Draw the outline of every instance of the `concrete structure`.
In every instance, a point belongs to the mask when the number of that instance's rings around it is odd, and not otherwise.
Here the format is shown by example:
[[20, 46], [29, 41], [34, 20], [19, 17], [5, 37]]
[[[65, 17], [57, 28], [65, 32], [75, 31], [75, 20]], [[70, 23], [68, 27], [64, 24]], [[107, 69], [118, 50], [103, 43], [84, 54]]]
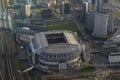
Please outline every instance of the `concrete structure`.
[[31, 5], [32, 0], [26, 0], [26, 3]]
[[36, 68], [47, 72], [51, 72], [65, 70], [74, 69], [78, 66], [80, 66], [82, 51], [82, 47], [79, 42], [77, 36], [74, 32], [68, 31], [48, 31], [46, 32], [42, 32], [35, 35], [30, 41], [29, 46], [30, 44], [31, 53], [28, 54], [30, 58], [29, 57], [29, 61], [33, 61], [32, 62], [35, 66], [36, 64]]
[[108, 59], [109, 63], [120, 63], [120, 28], [118, 28], [118, 29], [112, 37], [110, 38], [104, 43], [103, 50], [104, 55], [108, 56]]
[[21, 42], [27, 42], [33, 37], [31, 36], [36, 34], [36, 33], [28, 28], [26, 27], [22, 27], [24, 28], [18, 28], [14, 30], [14, 32], [16, 36], [16, 41]]
[[48, 3], [45, 1], [41, 0], [37, 0], [36, 3], [36, 5], [42, 8], [48, 8], [50, 6], [49, 3]]
[[62, 1], [60, 4], [60, 15], [69, 15], [70, 13], [70, 5], [69, 1]]
[[14, 5], [20, 5], [31, 4], [32, 1], [30, 0], [13, 0]]
[[114, 25], [114, 16], [115, 10], [112, 8], [110, 8], [109, 11], [109, 15], [108, 28], [108, 33], [113, 33], [115, 28]]
[[108, 55], [108, 59], [109, 63], [119, 63], [120, 61], [120, 52], [116, 52], [118, 53], [110, 53], [112, 54]]
[[84, 16], [88, 13], [88, 7], [89, 9], [88, 2], [86, 2], [83, 4], [82, 13]]
[[114, 17], [115, 13], [115, 9], [109, 5], [106, 4], [105, 3], [101, 12], [103, 13], [107, 13], [108, 15], [108, 33], [113, 33], [115, 30], [114, 23], [114, 19], [115, 15]]
[[97, 11], [101, 12], [100, 11], [102, 10], [103, 6], [103, 1], [102, 0], [98, 0]]
[[92, 2], [92, 4], [96, 4], [96, 0], [91, 0]]
[[82, 22], [86, 22], [86, 15], [88, 12], [88, 7], [89, 9], [88, 2], [85, 2], [82, 6], [82, 11], [81, 20]]
[[88, 3], [88, 11], [92, 11], [92, 1], [90, 0], [85, 0], [87, 1], [84, 0], [85, 2], [84, 3], [88, 2], [86, 3]]
[[26, 27], [26, 26], [30, 28], [32, 30], [36, 32], [42, 32], [47, 31], [47, 26], [45, 22], [39, 18], [32, 18], [30, 22], [32, 23], [26, 23], [22, 21], [16, 21], [16, 25], [20, 27]]
[[20, 15], [22, 18], [29, 17], [31, 14], [31, 5], [29, 4], [25, 4], [27, 5], [21, 5]]
[[103, 13], [96, 13], [94, 17], [94, 30], [93, 35], [96, 37], [102, 38], [106, 38], [107, 37], [107, 33], [108, 19], [108, 15]]
[[[9, 29], [12, 30], [14, 28], [12, 27], [12, 20], [10, 14], [6, 14], [6, 13], [0, 14], [0, 20], [2, 20], [3, 17], [3, 20], [4, 20], [4, 27], [2, 26], [2, 23], [0, 23], [1, 25], [0, 25], [0, 28], [6, 29], [6, 30], [9, 30]], [[7, 24], [7, 23], [9, 23]], [[8, 24], [10, 24], [8, 25]]]
[[109, 3], [110, 0], [103, 0], [104, 3]]
[[94, 29], [94, 13], [90, 12], [88, 12], [86, 16], [86, 29], [89, 31], [93, 31]]
[[25, 13], [28, 18], [31, 14], [31, 5], [30, 4], [26, 4], [25, 7]]
[[52, 9], [48, 8], [46, 8], [42, 10], [41, 13], [41, 18], [51, 18], [53, 14], [53, 13]]

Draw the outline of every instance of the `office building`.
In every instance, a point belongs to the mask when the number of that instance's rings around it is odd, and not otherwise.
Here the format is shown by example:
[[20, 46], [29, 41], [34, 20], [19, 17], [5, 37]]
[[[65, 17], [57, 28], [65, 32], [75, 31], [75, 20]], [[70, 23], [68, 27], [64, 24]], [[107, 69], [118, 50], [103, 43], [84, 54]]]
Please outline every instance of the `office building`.
[[31, 14], [31, 5], [29, 4], [25, 4], [27, 5], [21, 5], [21, 7], [20, 14], [21, 18], [29, 17]]
[[88, 12], [89, 7], [88, 4], [90, 3], [86, 2], [83, 4], [83, 13], [85, 16]]
[[94, 13], [90, 12], [88, 12], [86, 16], [86, 29], [89, 31], [93, 31], [94, 27]]
[[110, 8], [109, 11], [109, 15], [108, 28], [108, 33], [113, 33], [115, 28], [114, 25], [114, 16], [115, 10], [112, 8]]
[[52, 16], [52, 9], [48, 8], [46, 8], [42, 10], [41, 13], [41, 17], [44, 18], [51, 18]]
[[92, 1], [90, 1], [92, 0], [88, 1], [88, 11], [92, 11]]
[[84, 22], [86, 21], [86, 15], [88, 12], [88, 7], [89, 9], [88, 4], [88, 2], [85, 2], [82, 6], [82, 12], [81, 21]]
[[103, 0], [104, 3], [109, 3], [110, 0]]
[[26, 4], [25, 7], [25, 13], [28, 18], [31, 14], [31, 5], [30, 4]]
[[116, 32], [113, 34], [111, 38], [107, 39], [107, 41], [105, 41], [103, 47], [103, 51], [104, 55], [108, 57], [108, 62], [111, 64], [117, 64], [115, 63], [119, 64], [120, 62], [120, 28], [118, 28]]
[[102, 38], [106, 38], [107, 37], [107, 33], [108, 27], [107, 29], [108, 23], [108, 15], [103, 13], [96, 13], [94, 17], [94, 30], [93, 35], [96, 37]]
[[97, 11], [100, 12], [101, 12], [101, 11], [103, 7], [103, 1], [101, 0], [97, 0]]
[[14, 5], [20, 5], [31, 4], [31, 1], [33, 0], [13, 0]]
[[61, 2], [60, 3], [60, 15], [69, 15], [70, 13], [70, 5], [69, 1], [63, 1]]

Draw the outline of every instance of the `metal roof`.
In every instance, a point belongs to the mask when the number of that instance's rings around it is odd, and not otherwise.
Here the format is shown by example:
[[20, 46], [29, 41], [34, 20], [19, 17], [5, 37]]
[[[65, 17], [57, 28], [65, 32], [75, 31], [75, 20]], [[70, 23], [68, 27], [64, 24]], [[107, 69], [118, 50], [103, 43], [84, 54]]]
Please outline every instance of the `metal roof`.
[[[57, 53], [55, 54], [60, 53], [64, 53], [69, 52], [73, 50], [78, 47], [81, 49], [81, 47], [74, 33], [70, 31], [63, 30], [57, 31], [56, 30], [54, 31], [41, 32], [37, 34], [36, 34], [30, 42], [31, 43], [33, 43], [29, 45], [34, 49], [35, 53], [39, 54], [43, 51], [40, 50], [46, 49], [46, 51], [44, 50], [46, 52], [53, 53]], [[60, 33], [64, 34], [65, 39], [66, 37], [67, 42], [65, 43], [56, 43], [50, 44], [48, 43], [46, 35], [49, 34], [57, 34], [55, 33]]]

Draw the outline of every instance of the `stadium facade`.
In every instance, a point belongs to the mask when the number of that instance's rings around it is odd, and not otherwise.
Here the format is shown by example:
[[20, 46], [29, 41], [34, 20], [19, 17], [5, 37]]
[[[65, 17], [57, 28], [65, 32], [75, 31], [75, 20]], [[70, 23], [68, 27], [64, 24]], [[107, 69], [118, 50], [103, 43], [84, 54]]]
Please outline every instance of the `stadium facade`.
[[82, 60], [81, 61], [81, 56], [83, 51], [82, 50], [82, 45], [80, 43], [76, 33], [74, 32], [63, 30], [59, 30], [61, 31], [54, 30], [56, 31], [50, 31], [37, 33], [37, 34], [33, 36], [33, 37], [29, 42], [29, 50], [30, 50], [28, 54], [29, 58], [29, 61], [33, 62], [31, 63], [37, 66], [36, 67], [36, 68], [47, 72], [61, 71], [64, 70], [74, 69], [81, 65], [82, 64], [80, 64]]

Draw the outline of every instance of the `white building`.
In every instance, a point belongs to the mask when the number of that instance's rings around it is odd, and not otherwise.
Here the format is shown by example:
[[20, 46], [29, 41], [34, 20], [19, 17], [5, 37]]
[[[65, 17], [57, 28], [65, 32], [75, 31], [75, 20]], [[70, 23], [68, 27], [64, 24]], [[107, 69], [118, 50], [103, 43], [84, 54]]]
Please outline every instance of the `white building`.
[[31, 6], [32, 5], [29, 4], [25, 5], [25, 12], [26, 16], [30, 16], [31, 14]]
[[96, 13], [94, 17], [94, 30], [93, 35], [96, 37], [103, 38], [107, 37], [107, 33], [108, 19], [108, 15], [107, 15], [103, 13]]
[[109, 63], [116, 63], [120, 62], [120, 52], [116, 52], [118, 53], [110, 53], [110, 55], [108, 57]]
[[[10, 14], [2, 13], [4, 14], [0, 13], [0, 20], [1, 18], [0, 23], [1, 24], [0, 27], [1, 28], [9, 30], [10, 29], [11, 31], [12, 27], [12, 20]], [[2, 17], [4, 19], [4, 23], [2, 23]], [[3, 26], [4, 24], [4, 28]], [[8, 24], [7, 25], [7, 23], [8, 23]]]

